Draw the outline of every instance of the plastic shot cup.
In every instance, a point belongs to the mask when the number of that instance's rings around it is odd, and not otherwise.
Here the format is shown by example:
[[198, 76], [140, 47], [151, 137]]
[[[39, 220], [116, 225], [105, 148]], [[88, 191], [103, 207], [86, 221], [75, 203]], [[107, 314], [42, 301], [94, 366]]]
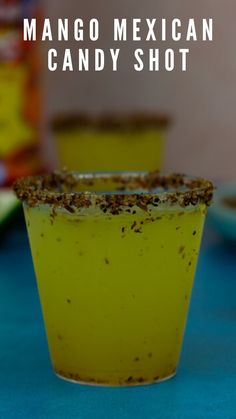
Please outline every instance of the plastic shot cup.
[[14, 188], [18, 196], [23, 202], [25, 215], [53, 367], [58, 375], [74, 382], [114, 386], [146, 384], [165, 380], [175, 375], [179, 359], [207, 206], [211, 203], [213, 186], [209, 181], [172, 174], [165, 176], [155, 173], [145, 173], [81, 175], [60, 172], [40, 177], [32, 177], [16, 181]]
[[131, 170], [147, 171], [160, 170], [163, 162], [163, 153], [166, 133], [169, 122], [168, 117], [157, 115], [111, 116], [102, 116], [98, 118], [90, 118], [80, 115], [59, 117], [53, 121], [53, 127], [55, 142], [59, 163], [59, 168], [70, 170], [75, 170], [84, 173], [98, 171], [133, 171]]

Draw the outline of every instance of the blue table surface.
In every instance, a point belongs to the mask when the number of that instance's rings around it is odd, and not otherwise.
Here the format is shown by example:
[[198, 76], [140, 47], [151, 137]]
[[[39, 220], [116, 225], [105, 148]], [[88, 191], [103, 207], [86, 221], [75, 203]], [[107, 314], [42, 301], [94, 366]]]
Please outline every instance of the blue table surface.
[[101, 388], [76, 385], [60, 380], [53, 374], [50, 363], [28, 242], [23, 223], [10, 229], [0, 240], [0, 415], [1, 419], [21, 418], [28, 419], [47, 418], [112, 419], [141, 418], [150, 419], [154, 418], [169, 419], [202, 419], [213, 418], [236, 419], [236, 247], [232, 247], [213, 235], [206, 228], [194, 287], [190, 313], [178, 375], [173, 379], [157, 385], [128, 388]]

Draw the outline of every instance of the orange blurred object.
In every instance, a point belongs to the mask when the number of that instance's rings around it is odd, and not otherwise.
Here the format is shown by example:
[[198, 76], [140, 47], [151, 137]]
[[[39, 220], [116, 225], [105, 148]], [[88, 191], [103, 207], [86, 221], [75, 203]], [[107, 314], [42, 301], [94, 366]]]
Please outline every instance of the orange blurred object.
[[[41, 111], [42, 107], [41, 98], [40, 73], [40, 56], [37, 44], [29, 42], [23, 42], [22, 31], [22, 21], [23, 17], [35, 17], [39, 18], [38, 2], [34, 0], [0, 1], [0, 162], [5, 171], [4, 182], [8, 184], [15, 180], [17, 177], [37, 173], [43, 170], [44, 166], [40, 154], [41, 130]], [[0, 179], [0, 184], [4, 181]]]

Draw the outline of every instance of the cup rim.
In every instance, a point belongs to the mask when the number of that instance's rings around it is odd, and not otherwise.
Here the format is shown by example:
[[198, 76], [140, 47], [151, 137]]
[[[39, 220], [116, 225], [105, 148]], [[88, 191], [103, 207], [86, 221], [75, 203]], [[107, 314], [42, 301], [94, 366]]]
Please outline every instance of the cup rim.
[[[163, 175], [159, 171], [153, 172], [107, 172], [83, 174], [76, 172], [57, 171], [50, 174], [38, 176], [31, 176], [19, 179], [14, 183], [13, 188], [18, 198], [29, 206], [32, 207], [39, 205], [50, 205], [56, 208], [63, 208], [69, 212], [73, 213], [77, 209], [90, 207], [92, 205], [100, 206], [101, 210], [109, 211], [114, 214], [118, 214], [123, 207], [129, 207], [136, 206], [146, 211], [149, 205], [157, 207], [163, 204], [174, 205], [178, 205], [184, 208], [190, 206], [195, 206], [200, 203], [210, 206], [212, 200], [214, 187], [211, 181], [198, 177], [192, 177], [181, 174], [174, 173]], [[105, 185], [108, 180], [120, 187], [114, 188], [114, 192], [106, 190], [99, 192], [89, 190], [93, 184], [94, 180], [102, 179]], [[84, 191], [76, 192], [73, 188], [80, 184], [84, 186]]]
[[51, 126], [55, 132], [61, 132], [76, 129], [90, 129], [100, 131], [110, 131], [114, 132], [133, 131], [140, 131], [151, 129], [160, 129], [168, 127], [171, 123], [171, 119], [167, 114], [146, 112], [139, 112], [127, 114], [117, 112], [115, 113], [105, 113], [94, 115], [86, 113], [79, 113], [57, 114], [51, 121]]

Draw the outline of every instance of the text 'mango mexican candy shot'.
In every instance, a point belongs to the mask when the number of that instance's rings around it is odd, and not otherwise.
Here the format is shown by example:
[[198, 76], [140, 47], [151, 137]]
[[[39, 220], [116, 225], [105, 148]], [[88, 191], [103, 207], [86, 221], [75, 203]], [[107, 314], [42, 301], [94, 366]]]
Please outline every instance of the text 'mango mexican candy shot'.
[[105, 385], [134, 385], [157, 382], [171, 377], [175, 374], [178, 364], [206, 211], [211, 201], [213, 188], [211, 182], [200, 178], [192, 178], [174, 174], [163, 176], [157, 173], [132, 173], [84, 175], [59, 172], [41, 177], [31, 177], [16, 181], [14, 189], [23, 202], [25, 214], [53, 367], [58, 375], [75, 382]]
[[64, 116], [56, 118], [53, 122], [53, 127], [55, 142], [59, 163], [59, 168], [66, 168], [71, 171], [75, 170], [84, 173], [100, 171], [130, 171], [134, 170], [145, 171], [149, 171], [160, 170], [162, 166], [166, 132], [169, 124], [169, 120], [166, 116], [160, 115], [145, 115], [138, 114], [134, 115], [126, 116], [105, 115], [98, 117], [89, 117], [84, 115]]

